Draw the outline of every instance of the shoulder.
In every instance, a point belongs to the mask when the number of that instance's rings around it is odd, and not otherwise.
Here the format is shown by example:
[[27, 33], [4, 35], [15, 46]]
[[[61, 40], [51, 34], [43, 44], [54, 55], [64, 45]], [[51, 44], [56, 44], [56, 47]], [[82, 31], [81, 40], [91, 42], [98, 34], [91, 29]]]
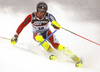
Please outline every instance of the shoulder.
[[30, 15], [33, 17], [35, 17], [36, 13], [37, 12], [34, 12]]
[[30, 22], [31, 22], [32, 16], [31, 14], [30, 14], [26, 16], [23, 22], [25, 23]]
[[49, 18], [50, 16], [54, 17], [53, 14], [49, 13], [48, 14]]
[[49, 13], [48, 14], [49, 20], [51, 21], [55, 20], [56, 22], [56, 20], [53, 14]]
[[26, 16], [26, 19], [29, 18], [31, 19], [32, 18], [32, 14], [30, 14]]
[[32, 19], [32, 17], [35, 17], [36, 12], [34, 12], [26, 16], [26, 19]]

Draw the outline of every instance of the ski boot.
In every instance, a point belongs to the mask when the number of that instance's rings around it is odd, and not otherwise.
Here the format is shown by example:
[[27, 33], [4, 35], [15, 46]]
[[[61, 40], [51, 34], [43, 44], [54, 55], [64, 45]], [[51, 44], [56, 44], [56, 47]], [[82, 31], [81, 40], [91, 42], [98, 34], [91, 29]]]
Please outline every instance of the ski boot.
[[78, 67], [82, 66], [82, 60], [78, 57], [75, 55], [72, 57], [71, 58], [72, 60], [76, 62], [75, 66]]
[[82, 60], [78, 57], [71, 51], [66, 47], [62, 46], [64, 45], [59, 45], [58, 50], [62, 52], [74, 61], [76, 62], [75, 66], [78, 67], [80, 67], [82, 64]]

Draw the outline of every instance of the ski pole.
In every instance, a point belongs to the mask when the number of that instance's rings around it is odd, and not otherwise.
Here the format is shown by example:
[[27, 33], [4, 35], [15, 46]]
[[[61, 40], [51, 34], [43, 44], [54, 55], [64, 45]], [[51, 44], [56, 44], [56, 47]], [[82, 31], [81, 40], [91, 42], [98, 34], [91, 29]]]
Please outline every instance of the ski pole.
[[43, 41], [39, 44], [39, 45], [43, 44], [46, 40], [52, 36], [57, 30], [56, 30], [51, 34]]
[[62, 27], [59, 28], [61, 28], [77, 36], [82, 38], [95, 44], [100, 46], [100, 44], [91, 40], [80, 35], [69, 30]]
[[[43, 41], [39, 44], [39, 45], [43, 44], [46, 40], [52, 36], [57, 30], [56, 30], [51, 34]], [[0, 37], [1, 38], [9, 40], [11, 40], [11, 39], [3, 37]]]
[[11, 40], [9, 38], [1, 37], [0, 38], [8, 40]]
[[[0, 38], [8, 40], [12, 40], [11, 39], [3, 37], [0, 37]], [[21, 45], [25, 45], [22, 43], [17, 43], [17, 44]]]

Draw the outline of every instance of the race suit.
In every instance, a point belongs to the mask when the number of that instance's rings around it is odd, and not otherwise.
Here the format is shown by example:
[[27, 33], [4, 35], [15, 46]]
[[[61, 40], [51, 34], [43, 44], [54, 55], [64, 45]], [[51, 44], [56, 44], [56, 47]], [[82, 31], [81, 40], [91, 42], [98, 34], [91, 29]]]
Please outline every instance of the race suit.
[[[42, 35], [44, 39], [50, 35], [52, 33], [49, 27], [49, 22], [51, 22], [55, 20], [56, 21], [55, 17], [51, 14], [49, 13], [45, 13], [45, 15], [41, 18], [39, 18], [38, 14], [37, 16], [37, 12], [33, 12], [32, 14], [29, 14], [19, 26], [16, 31], [16, 34], [19, 35], [25, 26], [26, 26], [30, 23], [31, 23], [33, 31], [33, 37], [35, 40], [35, 36], [38, 34]], [[52, 35], [48, 40], [52, 45], [53, 47], [57, 49], [59, 45], [59, 43], [55, 36], [56, 35]]]

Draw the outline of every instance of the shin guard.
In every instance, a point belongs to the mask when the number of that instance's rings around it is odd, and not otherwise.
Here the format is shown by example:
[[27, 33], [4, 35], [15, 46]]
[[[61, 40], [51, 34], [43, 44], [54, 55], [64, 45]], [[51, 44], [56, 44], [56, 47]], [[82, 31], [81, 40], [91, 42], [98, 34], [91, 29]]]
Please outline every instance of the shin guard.
[[58, 50], [62, 52], [73, 60], [73, 61], [78, 62], [80, 61], [80, 58], [78, 57], [71, 51], [67, 48], [62, 45], [59, 45], [58, 48]]
[[[46, 40], [43, 44], [41, 44], [44, 49], [49, 52], [53, 50], [52, 48]], [[37, 35], [36, 37], [35, 35], [35, 39], [39, 44], [44, 41], [44, 39], [41, 35]]]

